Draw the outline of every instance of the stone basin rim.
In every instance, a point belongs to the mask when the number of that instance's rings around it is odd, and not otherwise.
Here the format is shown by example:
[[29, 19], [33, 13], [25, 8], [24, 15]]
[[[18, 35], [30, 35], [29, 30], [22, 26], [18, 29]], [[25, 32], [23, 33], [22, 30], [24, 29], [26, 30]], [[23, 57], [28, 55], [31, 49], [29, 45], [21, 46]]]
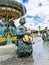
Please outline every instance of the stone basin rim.
[[[24, 5], [16, 1], [10, 1], [10, 0], [0, 0], [0, 19], [2, 19], [3, 17], [6, 17], [7, 15], [8, 14], [9, 19], [10, 17], [13, 18], [13, 20], [17, 19], [23, 16], [26, 14], [26, 9]], [[10, 10], [12, 8], [12, 10]], [[7, 13], [8, 11], [9, 13]], [[12, 15], [13, 12], [13, 15]], [[24, 10], [23, 9], [24, 9]], [[24, 12], [25, 12], [25, 13]], [[10, 14], [9, 14], [10, 13]]]

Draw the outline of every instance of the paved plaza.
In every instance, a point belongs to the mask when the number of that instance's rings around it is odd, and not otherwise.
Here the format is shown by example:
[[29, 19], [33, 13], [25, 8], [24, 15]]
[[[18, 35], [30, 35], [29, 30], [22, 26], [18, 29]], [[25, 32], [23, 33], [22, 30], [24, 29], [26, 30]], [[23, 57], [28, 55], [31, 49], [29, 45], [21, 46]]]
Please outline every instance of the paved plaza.
[[35, 44], [33, 44], [33, 51], [32, 56], [28, 57], [20, 58], [16, 58], [18, 57], [14, 56], [2, 62], [0, 62], [0, 65], [49, 65], [49, 42], [44, 42], [41, 37], [36, 37], [34, 38]]

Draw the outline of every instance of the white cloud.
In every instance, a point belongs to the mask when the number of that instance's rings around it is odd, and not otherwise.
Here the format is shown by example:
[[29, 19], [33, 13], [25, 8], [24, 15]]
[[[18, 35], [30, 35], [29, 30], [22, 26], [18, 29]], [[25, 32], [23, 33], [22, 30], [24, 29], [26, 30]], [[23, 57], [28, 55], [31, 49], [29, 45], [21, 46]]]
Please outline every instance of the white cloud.
[[[30, 18], [26, 18], [26, 23], [27, 21], [26, 26], [27, 26], [31, 28], [32, 29], [37, 29], [38, 31], [38, 27], [40, 24], [41, 28], [42, 29], [43, 29], [47, 26], [49, 29], [49, 21], [48, 23], [49, 17], [49, 1], [47, 0], [29, 0], [27, 4], [26, 2], [24, 5], [26, 7], [27, 11], [26, 15], [25, 16], [29, 15], [33, 16], [37, 15], [36, 14], [40, 16], [41, 17], [40, 21], [42, 18], [42, 22], [39, 21], [37, 25], [35, 27], [35, 22], [33, 21], [36, 21], [31, 18], [30, 20]], [[39, 8], [39, 3], [42, 3], [42, 6], [40, 7]], [[21, 0], [15, 0], [21, 2], [22, 4]], [[17, 23], [15, 22], [16, 25], [18, 25], [18, 21]], [[33, 26], [30, 25], [31, 23], [32, 25]]]

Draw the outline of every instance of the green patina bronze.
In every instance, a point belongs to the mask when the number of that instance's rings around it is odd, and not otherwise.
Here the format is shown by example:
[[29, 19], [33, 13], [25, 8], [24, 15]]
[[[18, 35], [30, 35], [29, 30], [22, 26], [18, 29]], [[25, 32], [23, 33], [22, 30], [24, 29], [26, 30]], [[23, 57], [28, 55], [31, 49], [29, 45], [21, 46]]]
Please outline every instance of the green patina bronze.
[[[7, 39], [7, 27], [0, 27], [0, 45], [5, 45], [7, 42], [6, 37]], [[2, 42], [2, 40], [3, 40], [3, 41]]]

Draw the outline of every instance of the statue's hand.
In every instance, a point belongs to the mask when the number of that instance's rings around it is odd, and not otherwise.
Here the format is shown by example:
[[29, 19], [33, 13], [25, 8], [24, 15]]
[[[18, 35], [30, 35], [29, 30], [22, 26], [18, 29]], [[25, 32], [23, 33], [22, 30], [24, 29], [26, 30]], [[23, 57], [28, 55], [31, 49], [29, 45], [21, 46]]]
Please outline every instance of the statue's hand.
[[27, 43], [31, 42], [31, 40], [29, 36], [28, 35], [24, 35], [23, 40], [25, 42], [29, 42]]

